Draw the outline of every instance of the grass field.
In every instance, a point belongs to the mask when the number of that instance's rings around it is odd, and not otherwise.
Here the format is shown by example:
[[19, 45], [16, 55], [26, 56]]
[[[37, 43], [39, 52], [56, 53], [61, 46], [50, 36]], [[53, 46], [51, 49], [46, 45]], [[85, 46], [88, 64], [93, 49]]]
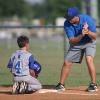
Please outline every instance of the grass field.
[[[42, 84], [47, 85], [53, 85], [57, 84], [58, 80], [59, 80], [60, 72], [63, 62], [63, 52], [64, 54], [63, 45], [63, 41], [53, 40], [47, 40], [31, 39], [30, 44], [30, 50], [40, 63], [41, 63], [42, 67], [42, 71], [39, 77], [39, 81], [40, 80]], [[0, 85], [11, 85], [12, 83], [12, 77], [10, 73], [6, 67], [7, 63], [9, 59], [9, 58], [14, 51], [18, 48], [16, 44], [16, 40], [9, 41], [5, 40], [0, 40]], [[83, 64], [73, 64], [73, 66], [70, 74], [67, 80], [66, 81], [66, 86], [74, 86], [87, 85], [89, 83], [90, 79], [88, 73], [88, 71], [84, 60], [82, 63]], [[97, 82], [99, 86], [100, 84], [100, 60], [99, 62], [100, 56], [100, 52], [99, 54], [100, 48], [100, 44], [98, 41], [97, 46], [97, 51], [95, 59], [95, 63], [97, 72]]]

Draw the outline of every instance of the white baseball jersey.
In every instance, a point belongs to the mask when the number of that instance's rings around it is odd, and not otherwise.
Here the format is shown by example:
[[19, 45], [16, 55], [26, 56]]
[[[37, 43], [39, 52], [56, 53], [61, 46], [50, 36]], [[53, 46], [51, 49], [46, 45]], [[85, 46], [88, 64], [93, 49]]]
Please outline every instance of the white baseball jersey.
[[7, 66], [13, 74], [15, 76], [24, 76], [29, 75], [29, 69], [30, 67], [34, 67], [34, 58], [32, 54], [27, 51], [23, 50], [18, 50], [14, 53], [13, 53], [11, 57]]

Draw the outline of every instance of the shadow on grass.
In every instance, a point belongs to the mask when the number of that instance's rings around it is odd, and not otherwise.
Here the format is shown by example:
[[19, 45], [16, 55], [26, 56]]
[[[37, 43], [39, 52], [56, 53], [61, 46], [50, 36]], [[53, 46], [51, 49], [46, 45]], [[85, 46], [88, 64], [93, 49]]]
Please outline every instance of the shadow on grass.
[[43, 85], [43, 89], [53, 89], [55, 86], [56, 85]]
[[100, 75], [100, 73], [96, 73], [96, 75]]
[[0, 84], [0, 87], [11, 87], [13, 85], [11, 84]]

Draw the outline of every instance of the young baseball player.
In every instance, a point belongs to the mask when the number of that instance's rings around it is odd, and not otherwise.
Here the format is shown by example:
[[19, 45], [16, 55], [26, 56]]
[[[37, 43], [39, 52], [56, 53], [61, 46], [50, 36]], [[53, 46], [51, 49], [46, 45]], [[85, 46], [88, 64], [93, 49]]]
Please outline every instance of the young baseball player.
[[13, 76], [13, 82], [14, 80], [12, 92], [13, 94], [26, 93], [30, 93], [38, 90], [42, 88], [41, 84], [36, 78], [40, 72], [41, 70], [41, 66], [35, 59], [33, 55], [29, 52], [28, 53], [29, 47], [29, 41], [28, 37], [24, 36], [19, 36], [17, 40], [17, 43], [20, 49], [13, 53], [9, 61], [7, 66], [12, 74]]
[[64, 84], [66, 77], [68, 77], [71, 67], [73, 63], [81, 63], [82, 61], [83, 56], [85, 53], [86, 62], [90, 76], [91, 80], [89, 85], [87, 89], [87, 91], [92, 92], [99, 90], [97, 89], [96, 78], [96, 72], [94, 62], [94, 58], [96, 51], [96, 38], [97, 36], [96, 31], [96, 27], [92, 18], [89, 16], [85, 14], [79, 14], [79, 12], [77, 8], [75, 7], [69, 7], [66, 12], [65, 19], [66, 17], [66, 20], [64, 24], [64, 28], [67, 36], [69, 40], [70, 46], [68, 51], [65, 55], [65, 57], [61, 72], [60, 78], [59, 82], [55, 88], [58, 90], [65, 90]]

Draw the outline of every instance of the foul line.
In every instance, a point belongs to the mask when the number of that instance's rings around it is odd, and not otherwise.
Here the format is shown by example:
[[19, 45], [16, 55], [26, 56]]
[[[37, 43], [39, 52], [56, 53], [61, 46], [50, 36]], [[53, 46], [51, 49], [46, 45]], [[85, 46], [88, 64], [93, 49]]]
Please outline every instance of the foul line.
[[90, 96], [88, 95], [92, 96], [97, 95], [95, 96], [100, 95], [98, 94], [94, 93], [96, 94], [92, 93], [68, 93], [64, 92], [66, 93], [62, 92], [56, 92], [60, 94], [71, 95], [86, 95]]
[[67, 90], [67, 92], [58, 92], [57, 90], [49, 89], [42, 89], [36, 93], [55, 93], [68, 95], [86, 95], [90, 96], [88, 95], [92, 96], [96, 95], [94, 96], [100, 95], [96, 93], [81, 93], [69, 92], [69, 94]]

